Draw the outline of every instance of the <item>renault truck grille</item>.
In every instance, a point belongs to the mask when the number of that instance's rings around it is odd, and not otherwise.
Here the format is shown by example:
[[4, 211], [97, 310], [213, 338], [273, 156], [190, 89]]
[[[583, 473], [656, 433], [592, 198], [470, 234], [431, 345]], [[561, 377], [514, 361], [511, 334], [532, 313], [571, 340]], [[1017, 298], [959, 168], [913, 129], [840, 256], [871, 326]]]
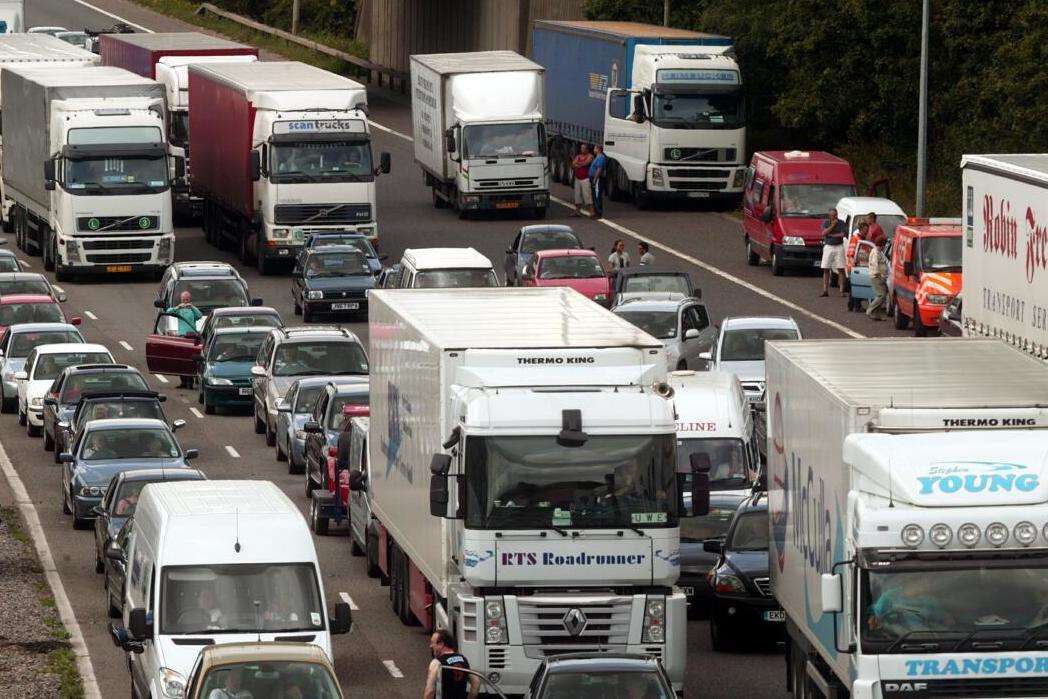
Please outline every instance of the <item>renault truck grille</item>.
[[770, 578], [765, 577], [761, 578], [755, 578], [753, 581], [759, 592], [765, 596], [771, 596], [771, 587]]
[[506, 655], [507, 651], [505, 647], [491, 646], [487, 646], [487, 669], [490, 670], [504, 669], [506, 666]]
[[522, 639], [524, 646], [539, 646], [546, 654], [561, 652], [594, 651], [609, 646], [624, 646], [628, 639], [633, 602], [632, 598], [624, 597], [595, 601], [584, 598], [571, 598], [531, 597], [518, 599], [518, 606]]
[[319, 225], [342, 224], [353, 224], [372, 221], [371, 204], [345, 204], [331, 203], [326, 204], [278, 205], [274, 207], [274, 222], [278, 225], [293, 225], [306, 224]]

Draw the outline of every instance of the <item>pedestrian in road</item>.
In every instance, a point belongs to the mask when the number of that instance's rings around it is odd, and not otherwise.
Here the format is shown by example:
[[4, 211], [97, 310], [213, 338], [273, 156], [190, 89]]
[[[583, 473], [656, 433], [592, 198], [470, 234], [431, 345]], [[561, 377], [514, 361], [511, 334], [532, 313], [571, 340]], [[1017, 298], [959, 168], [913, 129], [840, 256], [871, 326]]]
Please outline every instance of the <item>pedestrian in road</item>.
[[453, 636], [447, 630], [439, 629], [431, 635], [429, 645], [433, 658], [429, 665], [423, 699], [434, 699], [437, 695], [437, 685], [440, 685], [442, 699], [475, 699], [479, 690], [479, 679], [475, 676], [459, 670], [470, 668], [466, 658], [457, 651]]
[[[185, 337], [192, 332], [197, 332], [197, 323], [203, 316], [202, 312], [191, 303], [191, 292], [187, 290], [180, 293], [180, 303], [176, 306], [165, 309], [164, 313], [174, 316], [178, 319], [178, 335]], [[185, 376], [180, 376], [180, 388], [193, 388], [193, 377]]]
[[886, 310], [887, 288], [886, 282], [887, 261], [883, 251], [885, 243], [874, 241], [867, 261], [871, 285], [874, 296], [867, 309], [867, 316], [877, 322], [887, 318]]
[[605, 184], [604, 183], [607, 165], [607, 159], [604, 154], [602, 145], [594, 145], [594, 157], [590, 165], [588, 174], [593, 190], [593, 205], [595, 217], [599, 218], [603, 216], [603, 202]]
[[625, 250], [625, 244], [623, 240], [617, 239], [613, 245], [612, 252], [608, 258], [608, 262], [609, 270], [614, 274], [620, 270], [630, 266], [630, 256]]
[[588, 144], [582, 143], [579, 152], [572, 161], [572, 166], [574, 177], [573, 186], [575, 209], [570, 216], [578, 216], [582, 215], [593, 216], [593, 194], [589, 179], [589, 169], [594, 157], [590, 152]]
[[650, 250], [649, 244], [642, 241], [638, 243], [638, 253], [639, 255], [638, 266], [646, 266], [654, 264], [654, 257]]
[[823, 284], [821, 296], [824, 297], [828, 296], [831, 272], [835, 273], [841, 296], [845, 296], [844, 277], [844, 238], [845, 232], [844, 223], [838, 218], [836, 208], [830, 208], [827, 220], [822, 224], [823, 236], [823, 246], [821, 262], [821, 267], [823, 271]]
[[866, 221], [868, 225], [867, 239], [883, 247], [887, 241], [887, 236], [880, 224], [877, 221], [877, 215], [873, 212], [869, 212], [866, 217]]

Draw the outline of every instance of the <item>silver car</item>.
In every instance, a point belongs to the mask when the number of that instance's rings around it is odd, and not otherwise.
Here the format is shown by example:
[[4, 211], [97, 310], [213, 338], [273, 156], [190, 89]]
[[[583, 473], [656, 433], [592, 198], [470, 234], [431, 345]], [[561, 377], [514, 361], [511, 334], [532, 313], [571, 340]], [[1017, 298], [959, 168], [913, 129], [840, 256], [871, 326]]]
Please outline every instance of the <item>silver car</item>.
[[716, 327], [711, 325], [706, 307], [703, 303], [693, 297], [683, 298], [678, 294], [650, 294], [640, 298], [628, 299], [612, 308], [613, 312], [664, 343], [668, 371], [683, 369], [704, 369], [703, 354], [707, 352], [716, 338]]
[[297, 474], [303, 472], [305, 463], [305, 448], [306, 434], [303, 427], [310, 418], [317, 398], [327, 384], [334, 377], [328, 376], [312, 376], [305, 378], [301, 378], [292, 383], [285, 396], [277, 405], [276, 431], [276, 461], [288, 461], [288, 473]]
[[0, 411], [7, 413], [14, 412], [17, 401], [18, 382], [14, 379], [15, 374], [24, 369], [27, 356], [37, 346], [48, 344], [80, 343], [85, 342], [78, 329], [72, 325], [63, 323], [27, 323], [13, 325], [6, 329], [0, 338], [0, 372], [2, 379], [2, 389], [0, 389]]
[[715, 346], [703, 356], [711, 363], [710, 368], [736, 374], [751, 404], [763, 403], [766, 382], [764, 344], [768, 340], [796, 340], [803, 339], [800, 330], [793, 318], [780, 316], [756, 316], [752, 317], [730, 317], [723, 320]]

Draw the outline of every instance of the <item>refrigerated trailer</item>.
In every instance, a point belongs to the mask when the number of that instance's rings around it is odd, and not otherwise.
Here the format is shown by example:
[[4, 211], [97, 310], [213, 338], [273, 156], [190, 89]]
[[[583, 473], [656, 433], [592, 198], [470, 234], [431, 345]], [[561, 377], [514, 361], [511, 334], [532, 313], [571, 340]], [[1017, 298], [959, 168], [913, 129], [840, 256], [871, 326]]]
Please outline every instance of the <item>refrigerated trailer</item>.
[[892, 699], [907, 696], [1042, 696], [1048, 693], [1048, 395], [1048, 372], [1041, 362], [993, 339], [894, 339], [767, 342], [769, 545], [772, 590], [787, 615], [787, 684], [795, 696]]
[[304, 63], [292, 62], [195, 64], [189, 67], [190, 126], [194, 172], [192, 192], [203, 198], [203, 226], [208, 241], [216, 245], [231, 244], [244, 262], [253, 261], [262, 274], [281, 262], [290, 266], [308, 235], [331, 231], [353, 231], [377, 240], [375, 177], [390, 170], [390, 156], [383, 152], [378, 167], [373, 164], [366, 90], [362, 84]]
[[686, 644], [686, 598], [675, 585], [679, 574], [679, 517], [683, 513], [686, 476], [676, 474], [674, 409], [665, 380], [664, 348], [660, 342], [572, 290], [560, 288], [378, 290], [370, 295], [369, 330], [372, 392], [367, 496], [375, 523], [366, 548], [391, 583], [393, 608], [403, 622], [450, 629], [472, 668], [493, 676], [506, 694], [522, 694], [545, 656], [572, 651], [643, 653], [661, 658], [677, 690], [682, 691]]

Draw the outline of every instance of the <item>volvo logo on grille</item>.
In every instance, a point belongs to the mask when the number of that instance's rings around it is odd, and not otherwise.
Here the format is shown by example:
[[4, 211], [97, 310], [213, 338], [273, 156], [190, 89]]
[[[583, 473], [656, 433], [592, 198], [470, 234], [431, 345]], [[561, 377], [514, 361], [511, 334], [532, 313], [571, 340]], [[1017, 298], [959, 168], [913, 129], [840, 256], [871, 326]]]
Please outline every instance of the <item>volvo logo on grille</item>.
[[588, 621], [584, 613], [580, 609], [574, 608], [566, 612], [562, 620], [563, 626], [571, 636], [579, 636], [584, 631]]

